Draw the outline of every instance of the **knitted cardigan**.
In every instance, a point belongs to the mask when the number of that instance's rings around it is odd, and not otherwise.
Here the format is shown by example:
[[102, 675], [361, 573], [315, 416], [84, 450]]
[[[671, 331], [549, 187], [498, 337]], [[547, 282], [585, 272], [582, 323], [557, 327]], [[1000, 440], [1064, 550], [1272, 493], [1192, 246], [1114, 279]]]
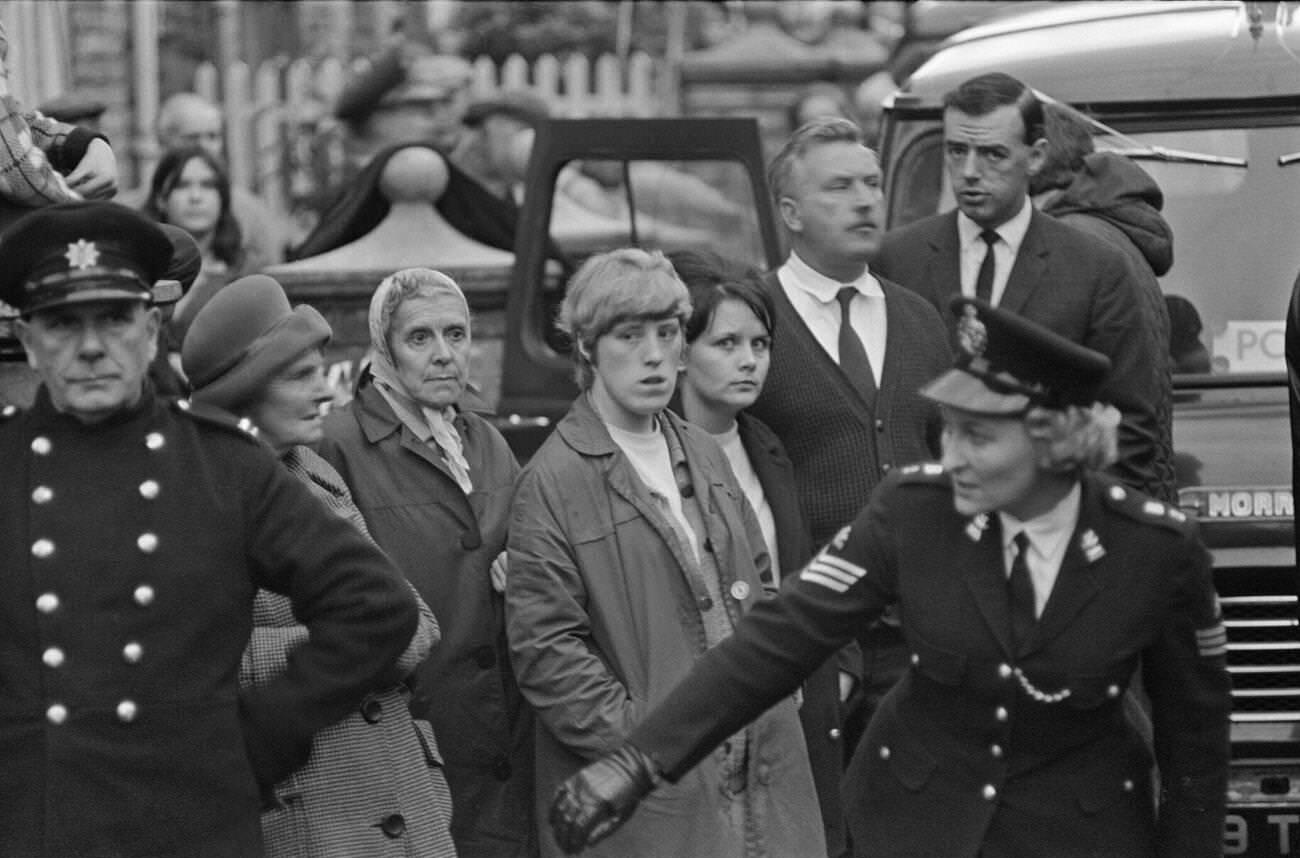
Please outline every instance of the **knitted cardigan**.
[[919, 388], [952, 366], [947, 328], [935, 308], [916, 294], [888, 281], [880, 280], [886, 301], [887, 339], [881, 380], [874, 403], [863, 401], [835, 360], [822, 348], [790, 302], [774, 271], [762, 279], [776, 307], [771, 366], [763, 391], [750, 412], [767, 424], [781, 439], [794, 466], [800, 502], [810, 522], [814, 542], [819, 548], [861, 511], [873, 489], [891, 467], [938, 457], [939, 426], [938, 409], [918, 395]]

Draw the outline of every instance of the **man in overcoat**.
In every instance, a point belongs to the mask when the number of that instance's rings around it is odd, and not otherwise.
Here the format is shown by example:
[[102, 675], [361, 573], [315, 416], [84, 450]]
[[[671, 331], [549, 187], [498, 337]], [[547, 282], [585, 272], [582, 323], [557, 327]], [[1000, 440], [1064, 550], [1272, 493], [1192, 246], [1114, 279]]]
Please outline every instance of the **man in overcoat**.
[[[243, 858], [263, 854], [258, 811], [271, 786], [306, 761], [312, 734], [359, 706], [367, 691], [399, 679], [393, 667], [416, 628], [417, 610], [406, 584], [381, 552], [331, 513], [244, 428], [186, 402], [158, 398], [145, 374], [157, 348], [159, 314], [150, 291], [171, 262], [172, 244], [155, 223], [115, 203], [69, 203], [45, 208], [18, 222], [0, 248], [0, 299], [21, 312], [16, 331], [42, 383], [30, 411], [5, 408], [0, 424], [0, 701], [0, 853], [10, 858], [65, 858], [83, 855]], [[252, 601], [259, 587], [286, 595], [311, 637], [292, 653], [284, 675], [258, 688], [237, 689], [237, 670], [252, 627]]]

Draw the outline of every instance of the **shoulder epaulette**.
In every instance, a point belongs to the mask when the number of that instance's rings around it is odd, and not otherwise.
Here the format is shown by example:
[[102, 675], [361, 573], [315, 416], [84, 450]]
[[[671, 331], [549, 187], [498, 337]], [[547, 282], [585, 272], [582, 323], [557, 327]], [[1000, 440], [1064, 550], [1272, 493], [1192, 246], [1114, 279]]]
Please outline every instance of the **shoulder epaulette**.
[[1187, 514], [1177, 507], [1155, 499], [1118, 484], [1112, 484], [1104, 488], [1104, 496], [1107, 506], [1139, 522], [1160, 525], [1179, 532], [1184, 531], [1190, 527], [1191, 518]]
[[218, 407], [182, 398], [171, 402], [173, 410], [205, 425], [216, 427], [237, 435], [253, 443], [262, 443], [257, 439], [258, 432], [256, 427], [249, 418], [239, 418]]
[[948, 481], [947, 473], [941, 464], [931, 462], [927, 463], [917, 463], [899, 467], [896, 471], [899, 483], [912, 484], [947, 485]]

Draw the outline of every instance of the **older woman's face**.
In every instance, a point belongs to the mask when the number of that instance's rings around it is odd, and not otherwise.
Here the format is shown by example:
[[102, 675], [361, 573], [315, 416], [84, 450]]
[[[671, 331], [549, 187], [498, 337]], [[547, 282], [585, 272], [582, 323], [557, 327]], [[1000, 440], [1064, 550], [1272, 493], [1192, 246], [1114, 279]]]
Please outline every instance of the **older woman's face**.
[[259, 435], [279, 453], [299, 444], [309, 445], [319, 442], [323, 436], [323, 418], [326, 404], [332, 400], [333, 393], [326, 377], [323, 354], [320, 349], [312, 349], [301, 356], [270, 379], [258, 400], [249, 408], [247, 416], [259, 430]]
[[394, 312], [389, 333], [389, 344], [400, 381], [407, 394], [422, 405], [439, 410], [454, 404], [459, 400], [467, 384], [470, 349], [470, 329], [467, 308], [459, 297], [450, 293], [440, 292], [429, 296], [420, 295], [406, 299]]
[[955, 508], [963, 515], [1004, 511], [1021, 520], [1027, 520], [1047, 511], [1057, 499], [1051, 488], [1056, 484], [1053, 475], [1039, 469], [1036, 445], [1020, 416], [996, 417], [974, 414], [951, 408], [943, 408], [942, 464], [951, 475]]
[[621, 322], [596, 340], [591, 358], [595, 375], [592, 387], [592, 395], [598, 412], [605, 421], [631, 432], [648, 431], [653, 425], [654, 415], [666, 408], [674, 392], [682, 356], [683, 332], [678, 318], [663, 319], [632, 319]]

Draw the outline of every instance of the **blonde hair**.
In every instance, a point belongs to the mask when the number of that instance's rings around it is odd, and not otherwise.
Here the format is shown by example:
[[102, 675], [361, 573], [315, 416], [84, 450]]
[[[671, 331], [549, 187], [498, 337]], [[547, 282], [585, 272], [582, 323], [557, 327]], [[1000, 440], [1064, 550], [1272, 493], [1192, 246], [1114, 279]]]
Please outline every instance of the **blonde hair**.
[[1120, 413], [1112, 406], [1094, 402], [1090, 407], [1071, 405], [1062, 409], [1037, 406], [1031, 408], [1024, 414], [1024, 423], [1031, 439], [1044, 442], [1037, 464], [1040, 468], [1055, 472], [1066, 472], [1080, 470], [1101, 470], [1117, 460], [1117, 438]]
[[556, 324], [572, 341], [576, 380], [583, 391], [590, 387], [595, 377], [591, 362], [597, 340], [617, 325], [628, 320], [676, 318], [684, 325], [691, 312], [689, 292], [663, 253], [635, 248], [622, 248], [589, 257], [570, 279]]

